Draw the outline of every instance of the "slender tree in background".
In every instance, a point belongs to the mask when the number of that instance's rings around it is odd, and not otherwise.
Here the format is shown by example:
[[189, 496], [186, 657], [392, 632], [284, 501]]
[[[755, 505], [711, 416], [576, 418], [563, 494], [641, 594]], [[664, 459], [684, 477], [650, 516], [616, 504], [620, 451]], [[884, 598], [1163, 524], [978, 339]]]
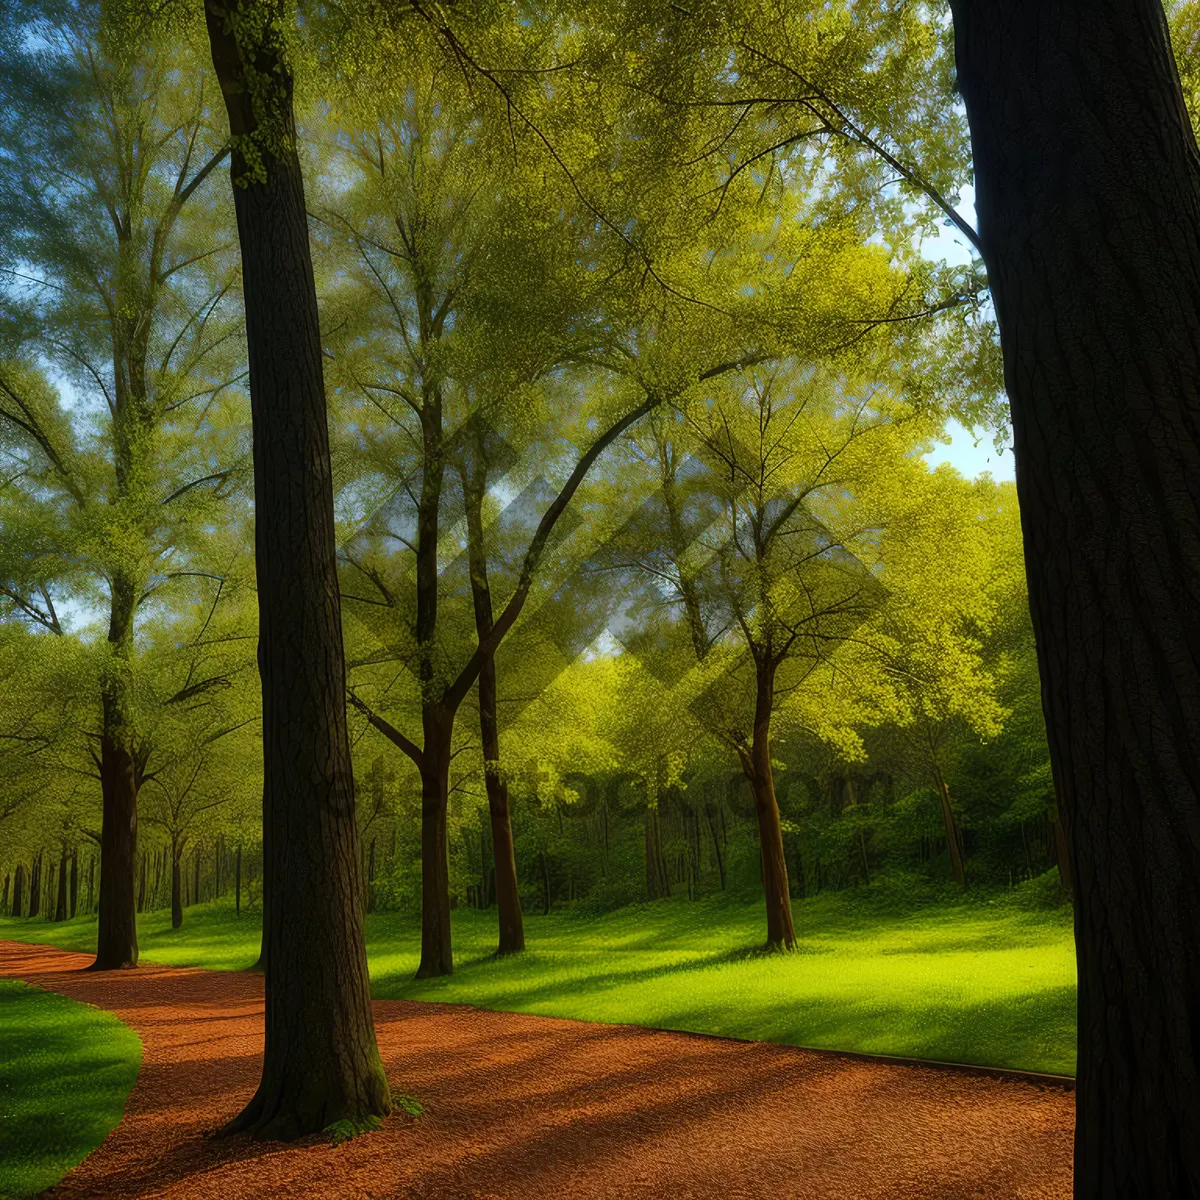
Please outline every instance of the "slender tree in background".
[[1200, 161], [1159, 0], [953, 1], [958, 76], [971, 126], [980, 235], [999, 320], [1013, 424], [1030, 596], [1056, 790], [1066, 824], [1074, 873], [1079, 989], [1079, 1036], [1075, 1194], [1088, 1199], [1200, 1197], [1200, 890], [1200, 451]]
[[320, 334], [302, 177], [295, 142], [292, 77], [287, 55], [285, 3], [205, 1], [205, 13], [214, 64], [228, 114], [234, 149], [231, 170], [242, 262], [252, 406], [264, 757], [264, 942], [266, 958], [266, 1039], [262, 1079], [252, 1102], [225, 1130], [248, 1129], [260, 1137], [294, 1138], [345, 1120], [359, 1129], [375, 1123], [391, 1110], [390, 1094], [374, 1037], [362, 921], [364, 894], [346, 720], [345, 677], [334, 536], [333, 497]]

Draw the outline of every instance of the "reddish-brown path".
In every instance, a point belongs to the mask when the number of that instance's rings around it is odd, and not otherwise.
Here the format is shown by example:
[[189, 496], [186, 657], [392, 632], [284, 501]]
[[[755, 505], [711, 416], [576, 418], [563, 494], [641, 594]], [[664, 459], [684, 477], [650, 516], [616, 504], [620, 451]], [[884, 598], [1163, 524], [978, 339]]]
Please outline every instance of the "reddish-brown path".
[[256, 1143], [244, 1137], [211, 1142], [203, 1134], [234, 1115], [255, 1090], [261, 1053], [262, 979], [254, 975], [154, 967], [98, 975], [78, 973], [88, 956], [0, 941], [0, 972], [109, 1010], [140, 1033], [144, 1060], [120, 1126], [51, 1193], [56, 1197], [161, 1197], [232, 1200], [248, 1197], [404, 1197], [413, 1200], [598, 1200], [612, 1198], [771, 1200], [961, 1200], [1026, 1200], [1070, 1197], [1074, 1106], [1071, 1092], [954, 1071], [868, 1062], [793, 1048], [414, 1002], [375, 1002], [380, 1048], [393, 1089], [418, 1096], [426, 1107], [421, 1119], [390, 1119], [383, 1130], [335, 1147], [318, 1138], [292, 1145]]

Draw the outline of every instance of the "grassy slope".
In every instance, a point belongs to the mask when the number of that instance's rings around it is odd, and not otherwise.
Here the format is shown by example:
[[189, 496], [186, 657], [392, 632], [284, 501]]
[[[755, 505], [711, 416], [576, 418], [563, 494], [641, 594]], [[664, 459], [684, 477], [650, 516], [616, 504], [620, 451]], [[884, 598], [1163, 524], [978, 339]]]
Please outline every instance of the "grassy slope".
[[141, 1044], [136, 1034], [107, 1012], [14, 981], [0, 979], [0, 1196], [32, 1196], [51, 1186], [96, 1147], [120, 1119], [141, 1062]]
[[[896, 914], [842, 895], [824, 895], [795, 904], [800, 953], [768, 959], [754, 951], [765, 926], [762, 905], [723, 897], [640, 906], [589, 919], [569, 915], [527, 916], [528, 953], [516, 959], [494, 959], [495, 914], [460, 910], [453, 913], [457, 973], [450, 979], [414, 982], [420, 934], [416, 921], [384, 913], [368, 917], [368, 946], [375, 997], [474, 1003], [487, 1008], [688, 1030], [806, 1045], [1066, 1073], [1074, 1072], [1075, 964], [1069, 913], [1029, 911], [980, 899]], [[142, 955], [146, 961], [229, 969], [245, 967], [257, 958], [259, 929], [256, 918], [202, 905], [188, 911], [183, 929], [171, 932], [167, 914], [148, 915], [139, 922]], [[0, 920], [0, 936], [90, 950], [95, 921], [79, 920], [58, 925]]]

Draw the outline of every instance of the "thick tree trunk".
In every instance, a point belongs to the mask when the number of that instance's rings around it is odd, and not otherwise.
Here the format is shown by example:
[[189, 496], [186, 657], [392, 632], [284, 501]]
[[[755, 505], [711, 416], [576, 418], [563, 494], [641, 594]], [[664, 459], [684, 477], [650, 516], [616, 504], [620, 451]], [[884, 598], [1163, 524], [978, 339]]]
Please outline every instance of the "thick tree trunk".
[[1065, 820], [1075, 887], [1079, 1025], [1075, 1194], [1089, 1199], [1200, 1197], [1200, 804], [1200, 166], [1158, 0], [953, 0], [958, 71], [973, 136], [980, 235], [999, 321], [1013, 425], [1030, 597], [1057, 797]]
[[422, 801], [421, 839], [422, 885], [422, 944], [417, 979], [453, 974], [448, 871], [447, 814], [451, 744], [452, 716], [435, 707], [430, 707], [425, 714], [423, 763], [421, 771]]
[[13, 886], [11, 915], [15, 918], [21, 918], [24, 913], [24, 899], [25, 877], [23, 864], [18, 863], [15, 869]]
[[661, 829], [657, 800], [653, 805], [646, 805], [644, 817], [645, 845], [645, 866], [648, 896], [652, 900], [670, 897], [670, 884], [666, 863], [662, 852]]
[[363, 927], [363, 886], [345, 708], [345, 673], [335, 552], [333, 495], [319, 325], [302, 177], [295, 146], [292, 89], [281, 26], [288, 13], [283, 1], [205, 0], [214, 67], [224, 96], [235, 146], [231, 170], [241, 252], [252, 411], [264, 762], [264, 941], [267, 953], [264, 1072], [254, 1099], [226, 1131], [249, 1128], [258, 1137], [296, 1138], [344, 1120], [357, 1128], [376, 1122], [392, 1107], [373, 1029]]
[[[103, 803], [97, 944], [96, 959], [89, 969], [98, 970], [129, 968], [137, 966], [136, 900], [137, 787], [135, 759], [127, 747], [107, 734], [101, 737], [100, 767]], [[105, 697], [106, 714], [111, 702]]]
[[768, 660], [757, 663], [755, 719], [752, 745], [747, 749], [739, 751], [744, 773], [750, 785], [754, 797], [760, 848], [760, 860], [767, 918], [767, 950], [790, 950], [796, 945], [780, 813], [775, 793], [770, 755], [770, 728], [773, 705], [774, 668]]

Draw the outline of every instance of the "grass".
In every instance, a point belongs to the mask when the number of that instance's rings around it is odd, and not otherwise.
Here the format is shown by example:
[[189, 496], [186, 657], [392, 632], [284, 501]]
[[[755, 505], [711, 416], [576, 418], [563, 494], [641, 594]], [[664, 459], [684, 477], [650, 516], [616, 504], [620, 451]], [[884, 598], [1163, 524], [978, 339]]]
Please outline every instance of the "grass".
[[[642, 905], [591, 918], [568, 914], [526, 916], [527, 953], [512, 959], [495, 958], [495, 913], [459, 910], [453, 914], [456, 975], [416, 982], [420, 928], [413, 918], [377, 913], [366, 920], [372, 985], [375, 997], [466, 1003], [492, 1009], [700, 1032], [810, 1046], [1071, 1074], [1075, 1066], [1075, 962], [1069, 910], [1031, 911], [993, 897], [975, 895], [949, 903], [890, 912], [879, 897], [860, 893], [823, 894], [795, 904], [798, 953], [768, 957], [756, 951], [766, 929], [762, 903], [725, 896]], [[225, 969], [247, 968], [259, 955], [259, 924], [249, 913], [239, 919], [223, 906], [189, 908], [182, 930], [172, 932], [167, 913], [139, 918], [140, 950], [145, 961]], [[94, 918], [56, 924], [0, 920], [0, 936], [87, 950], [94, 944]]]
[[141, 1062], [141, 1043], [136, 1034], [109, 1013], [11, 980], [0, 979], [0, 1197], [31, 1197], [58, 1182], [67, 1170], [89, 1154], [119, 1121]]

